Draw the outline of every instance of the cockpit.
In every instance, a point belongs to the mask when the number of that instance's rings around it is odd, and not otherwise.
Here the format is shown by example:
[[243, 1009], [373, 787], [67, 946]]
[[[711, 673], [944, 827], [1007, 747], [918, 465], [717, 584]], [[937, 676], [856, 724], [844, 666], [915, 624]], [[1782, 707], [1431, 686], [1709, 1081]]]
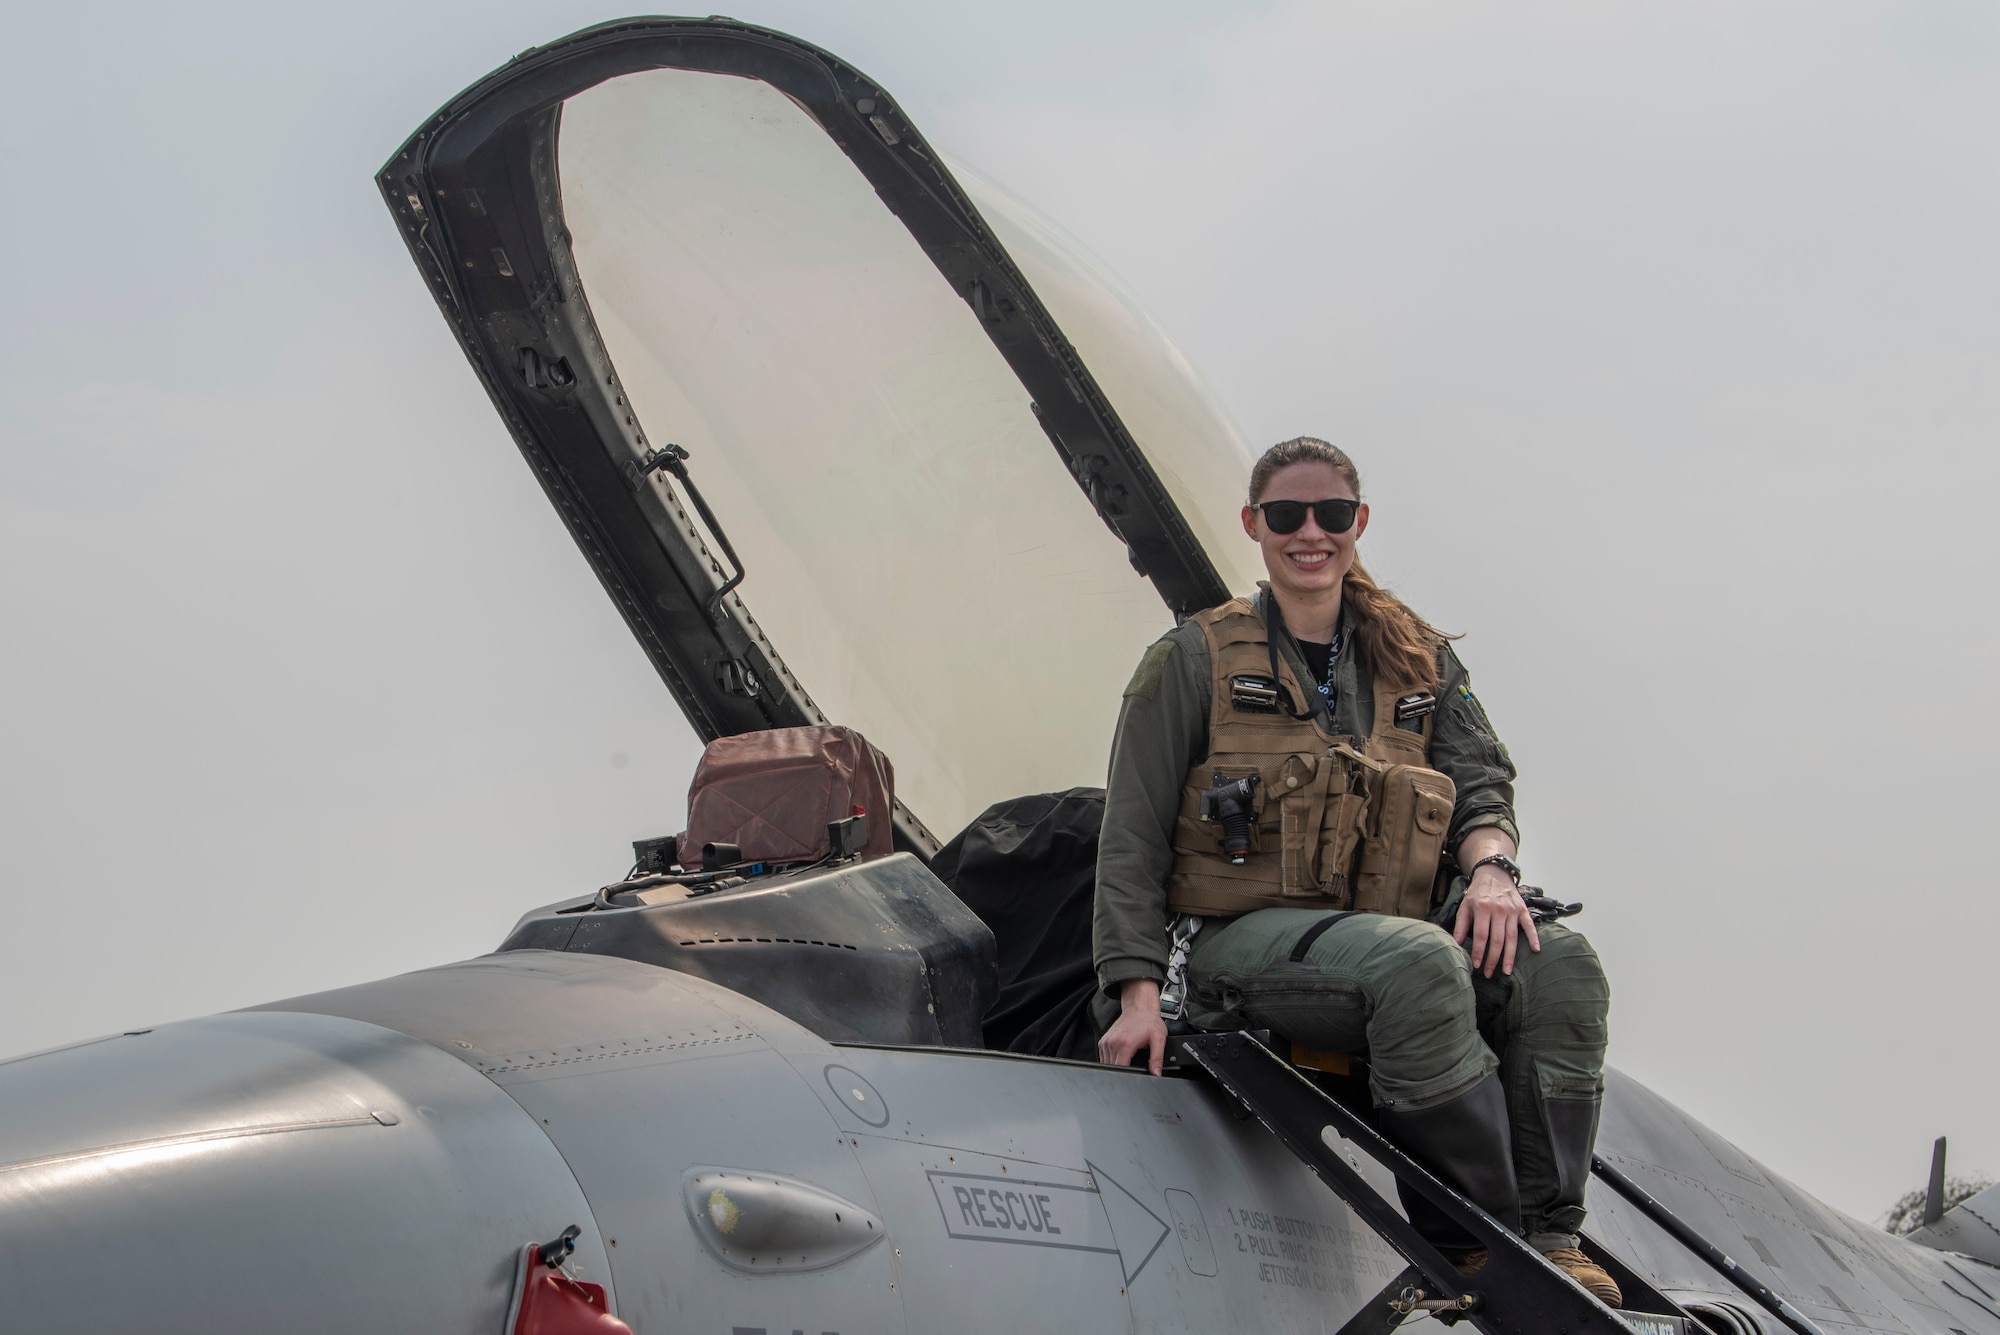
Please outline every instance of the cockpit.
[[[525, 914], [500, 948], [609, 954], [692, 974], [757, 1000], [831, 1042], [1005, 1050], [1089, 1060], [1096, 1035], [1087, 1007], [1096, 986], [1090, 955], [1091, 901], [1103, 790], [1085, 787], [993, 805], [927, 862], [908, 851], [894, 851], [870, 811], [890, 808], [889, 767], [865, 740], [845, 728], [809, 727], [725, 738], [712, 745], [694, 779], [689, 832], [635, 841], [633, 866], [617, 883]], [[879, 761], [859, 784], [850, 755]]]

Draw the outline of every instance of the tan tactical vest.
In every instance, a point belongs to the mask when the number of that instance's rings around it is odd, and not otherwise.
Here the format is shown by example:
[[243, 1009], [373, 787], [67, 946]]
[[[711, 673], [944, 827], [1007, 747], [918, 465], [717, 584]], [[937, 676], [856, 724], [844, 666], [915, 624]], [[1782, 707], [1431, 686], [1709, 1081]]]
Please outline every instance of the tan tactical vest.
[[[1375, 672], [1372, 734], [1365, 740], [1332, 736], [1314, 718], [1294, 719], [1267, 701], [1272, 660], [1265, 622], [1251, 601], [1238, 599], [1193, 617], [1206, 636], [1212, 669], [1210, 753], [1187, 773], [1173, 843], [1175, 857], [1167, 884], [1171, 912], [1221, 917], [1268, 907], [1329, 908], [1424, 918], [1431, 910], [1456, 793], [1451, 778], [1425, 765], [1435, 709], [1422, 712], [1420, 732], [1396, 726], [1398, 704], [1421, 690]], [[1221, 824], [1200, 818], [1200, 793], [1218, 782], [1254, 774], [1259, 777], [1250, 852], [1244, 865], [1235, 865], [1221, 852]], [[1313, 698], [1282, 654], [1277, 657], [1280, 687], [1297, 709]]]

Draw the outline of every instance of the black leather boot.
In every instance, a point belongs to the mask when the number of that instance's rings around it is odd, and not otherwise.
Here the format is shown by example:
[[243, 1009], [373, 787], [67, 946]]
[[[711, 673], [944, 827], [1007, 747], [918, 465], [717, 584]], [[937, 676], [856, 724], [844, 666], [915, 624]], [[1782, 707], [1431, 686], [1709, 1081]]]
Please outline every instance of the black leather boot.
[[[1497, 1075], [1490, 1075], [1470, 1090], [1445, 1103], [1419, 1110], [1385, 1109], [1378, 1116], [1383, 1133], [1430, 1171], [1517, 1234], [1522, 1230], [1522, 1214], [1511, 1149], [1511, 1136], [1504, 1091]], [[1399, 1185], [1399, 1193], [1409, 1218], [1421, 1236], [1449, 1257], [1461, 1255], [1484, 1245], [1417, 1194]]]
[[1536, 1224], [1555, 1232], [1575, 1232], [1580, 1228], [1585, 1215], [1585, 1195], [1590, 1176], [1590, 1165], [1601, 1113], [1601, 1096], [1587, 1099], [1543, 1098], [1541, 1112], [1558, 1180], [1555, 1196], [1544, 1211], [1539, 1201], [1534, 1203], [1546, 1219]]

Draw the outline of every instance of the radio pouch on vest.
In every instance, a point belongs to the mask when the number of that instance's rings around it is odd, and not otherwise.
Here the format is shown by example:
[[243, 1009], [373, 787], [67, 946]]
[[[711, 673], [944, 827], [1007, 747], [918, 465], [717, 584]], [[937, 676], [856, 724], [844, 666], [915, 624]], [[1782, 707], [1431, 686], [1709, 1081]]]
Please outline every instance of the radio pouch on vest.
[[1453, 813], [1454, 787], [1449, 777], [1421, 765], [1397, 764], [1384, 767], [1374, 778], [1369, 811], [1353, 883], [1352, 909], [1421, 919], [1430, 913], [1445, 836]]

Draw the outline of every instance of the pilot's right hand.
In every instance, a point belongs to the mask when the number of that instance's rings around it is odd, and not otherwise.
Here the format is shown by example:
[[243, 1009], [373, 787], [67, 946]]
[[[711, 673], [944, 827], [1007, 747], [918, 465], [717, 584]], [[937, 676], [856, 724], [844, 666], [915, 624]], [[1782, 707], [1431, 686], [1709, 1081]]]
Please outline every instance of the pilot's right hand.
[[1149, 1072], [1157, 1077], [1162, 1071], [1167, 1034], [1166, 1025], [1159, 1012], [1160, 985], [1154, 979], [1126, 979], [1120, 993], [1121, 1015], [1099, 1041], [1098, 1052], [1101, 1063], [1117, 1066], [1131, 1065], [1136, 1054], [1146, 1053]]

